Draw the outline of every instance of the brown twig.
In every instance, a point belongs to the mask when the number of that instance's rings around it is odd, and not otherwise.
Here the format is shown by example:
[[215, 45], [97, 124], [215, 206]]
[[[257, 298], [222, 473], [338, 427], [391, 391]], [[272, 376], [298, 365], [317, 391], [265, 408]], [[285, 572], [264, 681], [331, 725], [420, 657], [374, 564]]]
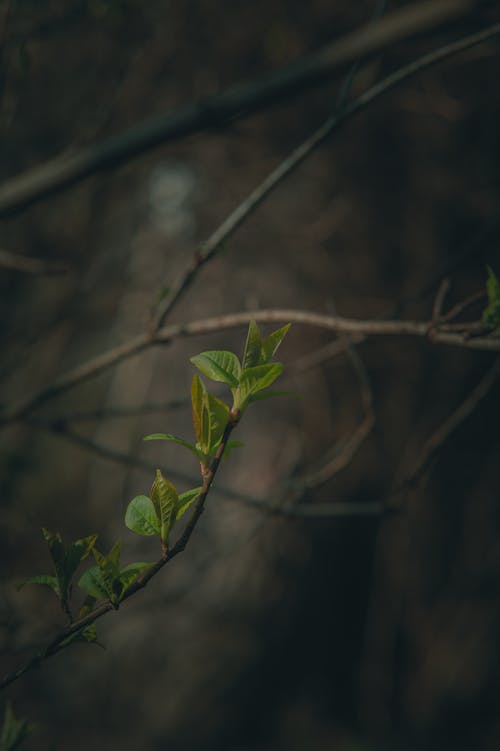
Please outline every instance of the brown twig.
[[[86, 362], [57, 379], [52, 385], [44, 388], [0, 415], [0, 426], [23, 418], [38, 406], [122, 361], [153, 346], [170, 344], [176, 339], [215, 332], [245, 326], [253, 319], [260, 323], [288, 322], [322, 328], [338, 334], [347, 334], [368, 336], [409, 336], [423, 338], [428, 336], [429, 323], [407, 320], [361, 320], [290, 309], [271, 309], [234, 313], [187, 323], [173, 324], [164, 327], [152, 335], [143, 334]], [[433, 330], [430, 340], [434, 343], [487, 351], [500, 351], [500, 337], [486, 336], [470, 339], [458, 332], [438, 329]]]
[[495, 383], [500, 374], [500, 358], [499, 356], [491, 367], [476, 386], [459, 406], [442, 424], [433, 434], [427, 442], [417, 463], [406, 483], [404, 483], [405, 487], [416, 485], [429, 466], [436, 454], [460, 425], [472, 414], [482, 399], [484, 399]]
[[[438, 49], [397, 70], [369, 89], [353, 102], [346, 104], [342, 100], [336, 112], [327, 119], [262, 181], [233, 211], [205, 242], [200, 245], [193, 256], [190, 266], [181, 274], [164, 299], [158, 306], [152, 318], [151, 327], [153, 331], [161, 327], [167, 316], [191, 284], [199, 271], [221, 248], [223, 244], [258, 207], [283, 180], [289, 175], [319, 146], [338, 128], [349, 118], [366, 107], [376, 99], [412, 76], [437, 63], [487, 39], [500, 32], [500, 23]], [[0, 216], [1, 214], [1, 190], [0, 192]]]
[[[149, 582], [162, 568], [185, 549], [200, 518], [208, 495], [230, 436], [240, 419], [240, 411], [232, 411], [230, 415], [220, 443], [207, 471], [203, 475], [202, 488], [186, 527], [170, 550], [165, 550], [157, 561], [146, 569], [132, 585], [126, 591], [121, 601], [127, 600], [140, 590], [146, 587]], [[41, 662], [58, 653], [67, 645], [69, 639], [80, 633], [111, 610], [116, 609], [117, 605], [106, 600], [85, 616], [75, 621], [62, 631], [50, 642], [46, 648], [28, 660], [25, 664], [15, 671], [5, 676], [0, 683], [0, 690], [5, 688]]]
[[307, 88], [327, 80], [339, 70], [356, 60], [363, 60], [411, 36], [434, 29], [453, 19], [463, 17], [477, 9], [475, 0], [424, 0], [418, 3], [399, 9], [382, 19], [376, 20], [349, 34], [325, 48], [287, 67], [258, 80], [235, 86], [224, 92], [155, 119], [144, 122], [126, 131], [72, 155], [62, 156], [7, 181], [0, 190], [0, 216], [20, 209], [39, 199], [62, 189], [90, 175], [128, 161], [161, 143], [186, 136], [198, 131], [221, 126], [298, 93]]

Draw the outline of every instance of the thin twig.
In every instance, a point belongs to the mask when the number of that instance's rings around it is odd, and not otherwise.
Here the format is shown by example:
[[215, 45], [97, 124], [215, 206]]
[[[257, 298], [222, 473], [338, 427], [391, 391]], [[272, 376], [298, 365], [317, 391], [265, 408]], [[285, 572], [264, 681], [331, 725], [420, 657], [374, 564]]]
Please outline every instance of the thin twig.
[[459, 406], [442, 424], [433, 434], [425, 445], [420, 458], [404, 486], [416, 485], [429, 466], [436, 454], [460, 425], [472, 414], [482, 399], [484, 399], [495, 383], [500, 374], [500, 358], [499, 356], [491, 367], [476, 386]]
[[[36, 407], [124, 360], [153, 346], [170, 344], [177, 339], [216, 332], [248, 325], [250, 319], [263, 323], [288, 322], [322, 328], [335, 333], [369, 336], [409, 336], [429, 339], [433, 343], [489, 351], [500, 351], [500, 337], [488, 336], [469, 338], [462, 334], [436, 328], [428, 337], [429, 323], [407, 320], [360, 320], [290, 309], [265, 309], [223, 315], [187, 323], [173, 324], [164, 327], [151, 336], [143, 334], [81, 365], [62, 376], [51, 385], [42, 389], [0, 415], [0, 426], [23, 418]], [[469, 324], [464, 324], [465, 331]]]
[[[337, 100], [335, 111], [320, 128], [316, 130], [295, 149], [273, 170], [266, 177], [231, 213], [207, 240], [200, 245], [193, 256], [190, 266], [180, 275], [165, 297], [158, 305], [152, 320], [152, 329], [157, 330], [162, 326], [169, 314], [192, 283], [200, 269], [220, 251], [224, 243], [286, 177], [293, 172], [332, 131], [342, 120], [342, 111], [347, 101], [354, 78], [359, 66], [360, 61], [356, 60], [346, 75]], [[375, 19], [384, 12], [387, 3], [383, 0], [378, 5], [375, 12]]]
[[[142, 589], [146, 587], [150, 580], [171, 560], [184, 550], [201, 516], [208, 495], [230, 436], [240, 419], [240, 411], [235, 411], [230, 413], [229, 419], [216, 453], [203, 477], [202, 488], [186, 527], [170, 550], [165, 550], [160, 558], [145, 570], [133, 584], [126, 591], [121, 602], [125, 601]], [[28, 671], [65, 648], [70, 638], [75, 636], [111, 610], [116, 608], [116, 604], [106, 601], [98, 606], [88, 614], [72, 623], [55, 637], [46, 648], [31, 658], [20, 668], [4, 677], [0, 684], [0, 691], [11, 684]]]
[[291, 96], [331, 78], [340, 69], [357, 60], [362, 60], [410, 37], [436, 28], [451, 20], [463, 17], [476, 10], [476, 2], [472, 0], [426, 0], [400, 9], [381, 19], [370, 23], [298, 62], [257, 80], [235, 86], [224, 92], [178, 110], [144, 122], [115, 136], [70, 155], [62, 156], [7, 181], [0, 190], [0, 216], [20, 209], [39, 199], [62, 189], [90, 175], [128, 161], [161, 143], [187, 136], [195, 132], [221, 126]]
[[34, 257], [24, 256], [0, 249], [0, 268], [7, 269], [13, 271], [35, 275], [55, 275], [67, 273], [70, 268], [59, 264], [46, 262], [40, 259]]

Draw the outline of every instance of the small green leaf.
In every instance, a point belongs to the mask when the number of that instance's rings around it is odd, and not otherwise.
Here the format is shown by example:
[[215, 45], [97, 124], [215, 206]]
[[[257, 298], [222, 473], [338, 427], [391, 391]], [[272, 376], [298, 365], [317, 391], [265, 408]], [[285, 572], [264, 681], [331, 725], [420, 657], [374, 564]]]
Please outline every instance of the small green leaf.
[[200, 487], [195, 488], [184, 492], [179, 495], [178, 502], [176, 510], [176, 520], [179, 520], [192, 504], [199, 496], [202, 488]]
[[59, 585], [57, 577], [50, 575], [37, 575], [29, 578], [24, 581], [18, 585], [18, 591], [26, 585], [32, 584], [43, 585], [49, 586], [55, 593], [59, 599], [61, 595]]
[[152, 500], [146, 496], [136, 496], [129, 504], [125, 516], [125, 525], [132, 531], [145, 536], [160, 535], [161, 523]]
[[[114, 603], [119, 602], [121, 591], [121, 584], [119, 579], [120, 571], [120, 564], [121, 542], [118, 540], [107, 555], [101, 554], [95, 547], [92, 552], [99, 568], [101, 576], [101, 582], [104, 586], [108, 597]], [[90, 590], [88, 594], [93, 594]]]
[[135, 562], [124, 567], [120, 572], [120, 580], [122, 587], [121, 598], [127, 590], [136, 580], [143, 571], [153, 564], [150, 563], [142, 562]]
[[262, 341], [262, 347], [263, 361], [268, 362], [275, 354], [289, 329], [291, 325], [290, 323], [275, 331]]
[[243, 370], [257, 365], [261, 362], [262, 346], [262, 340], [260, 330], [257, 324], [254, 320], [250, 320], [249, 325], [243, 358]]
[[145, 436], [143, 440], [162, 440], [176, 443], [183, 446], [187, 448], [191, 451], [196, 455], [198, 459], [203, 459], [204, 457], [203, 453], [192, 444], [177, 436], [173, 434], [163, 433], [156, 433]]
[[4, 716], [4, 720], [0, 737], [0, 751], [13, 751], [19, 748], [23, 742], [33, 730], [33, 727], [28, 723], [26, 719], [17, 720], [14, 714], [11, 703], [7, 702]]
[[207, 392], [205, 393], [206, 407], [208, 413], [209, 428], [208, 447], [208, 453], [212, 453], [217, 447], [222, 437], [228, 421], [230, 409], [228, 405], [216, 397]]
[[226, 461], [232, 451], [236, 448], [242, 447], [246, 444], [238, 440], [230, 439], [226, 444], [222, 459]]
[[153, 501], [161, 523], [160, 533], [162, 542], [167, 543], [170, 530], [175, 520], [175, 511], [178, 504], [178, 495], [175, 486], [165, 478], [159, 469], [156, 472], [156, 477], [151, 490], [151, 500]]
[[93, 598], [97, 599], [97, 600], [105, 598], [109, 596], [106, 584], [104, 580], [102, 572], [97, 564], [86, 571], [84, 573], [80, 578], [78, 585]]
[[209, 441], [209, 422], [206, 397], [207, 392], [203, 382], [196, 373], [193, 378], [191, 391], [192, 407], [193, 423], [200, 450], [204, 455], [208, 455]]
[[243, 373], [240, 380], [240, 384], [235, 401], [235, 407], [239, 409], [244, 409], [248, 403], [250, 398], [257, 392], [263, 390], [272, 384], [281, 373], [284, 366], [280, 363], [273, 363], [261, 365], [246, 369]]
[[234, 353], [227, 351], [206, 351], [190, 358], [190, 360], [203, 374], [215, 381], [227, 383], [231, 388], [237, 388], [241, 371], [241, 366], [237, 357]]

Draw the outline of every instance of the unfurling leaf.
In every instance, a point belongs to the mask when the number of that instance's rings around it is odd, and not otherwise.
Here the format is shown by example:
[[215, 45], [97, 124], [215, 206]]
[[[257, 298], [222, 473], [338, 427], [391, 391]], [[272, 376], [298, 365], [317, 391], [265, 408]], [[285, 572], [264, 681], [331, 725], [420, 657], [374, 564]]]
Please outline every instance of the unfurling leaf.
[[261, 363], [262, 341], [260, 330], [257, 324], [253, 319], [249, 323], [248, 333], [243, 356], [243, 369], [256, 366]]
[[88, 536], [66, 545], [63, 543], [60, 533], [52, 533], [43, 527], [42, 532], [49, 548], [55, 571], [55, 576], [49, 575], [32, 576], [22, 584], [36, 584], [49, 586], [60, 600], [64, 610], [67, 611], [73, 577], [81, 563], [89, 554], [97, 539], [97, 535]]
[[270, 363], [249, 368], [244, 371], [240, 380], [240, 384], [235, 401], [235, 406], [239, 409], [244, 409], [253, 395], [259, 391], [263, 390], [270, 386], [282, 372], [284, 366], [280, 363]]
[[151, 490], [151, 499], [154, 505], [160, 520], [160, 534], [162, 542], [166, 544], [168, 540], [168, 534], [175, 521], [175, 515], [178, 502], [178, 495], [175, 486], [165, 478], [159, 469], [156, 472], [156, 477]]
[[290, 323], [275, 331], [262, 341], [262, 348], [263, 362], [266, 363], [275, 355], [280, 345], [289, 329], [291, 325]]
[[191, 362], [205, 375], [215, 381], [227, 383], [231, 388], [236, 388], [238, 383], [241, 372], [241, 366], [237, 357], [234, 353], [227, 351], [206, 351], [190, 358]]
[[148, 496], [136, 496], [129, 504], [125, 516], [125, 523], [128, 528], [138, 534], [146, 536], [159, 535], [161, 528], [161, 524], [153, 502]]

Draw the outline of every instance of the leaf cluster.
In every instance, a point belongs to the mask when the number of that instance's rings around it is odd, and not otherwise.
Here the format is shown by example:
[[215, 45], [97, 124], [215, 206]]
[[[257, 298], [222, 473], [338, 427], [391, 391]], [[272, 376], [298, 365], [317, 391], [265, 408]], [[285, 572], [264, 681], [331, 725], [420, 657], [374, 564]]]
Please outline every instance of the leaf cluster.
[[[219, 460], [233, 448], [244, 445], [229, 438], [230, 433], [247, 407], [256, 400], [288, 392], [276, 392], [268, 389], [284, 369], [282, 364], [271, 360], [289, 329], [288, 325], [263, 338], [257, 325], [253, 320], [249, 326], [242, 362], [234, 353], [227, 351], [208, 351], [192, 357], [191, 361], [203, 375], [229, 386], [233, 400], [231, 406], [210, 393], [198, 374], [194, 375], [191, 388], [192, 415], [196, 444], [169, 433], [159, 433], [146, 436], [145, 440], [165, 440], [180, 444], [195, 454], [200, 463], [203, 485], [180, 493], [158, 468], [149, 496], [139, 495], [128, 504], [125, 515], [125, 525], [135, 533], [146, 536], [156, 536], [160, 538], [162, 561], [167, 561], [169, 536], [174, 525], [202, 495], [206, 496], [211, 480], [207, 484], [207, 478], [215, 473]], [[53, 563], [55, 573], [33, 576], [22, 584], [47, 585], [56, 594], [67, 617], [73, 621], [70, 605], [74, 576], [81, 563], [92, 553], [95, 563], [79, 578], [78, 585], [87, 595], [78, 616], [84, 617], [91, 612], [97, 601], [104, 600], [117, 608], [130, 588], [147, 569], [156, 564], [140, 561], [123, 566], [121, 562], [121, 541], [117, 541], [106, 555], [96, 548], [97, 535], [93, 535], [65, 544], [59, 534], [42, 529]], [[83, 628], [74, 630], [59, 646], [65, 646], [76, 640], [98, 643], [95, 625], [91, 622]]]

